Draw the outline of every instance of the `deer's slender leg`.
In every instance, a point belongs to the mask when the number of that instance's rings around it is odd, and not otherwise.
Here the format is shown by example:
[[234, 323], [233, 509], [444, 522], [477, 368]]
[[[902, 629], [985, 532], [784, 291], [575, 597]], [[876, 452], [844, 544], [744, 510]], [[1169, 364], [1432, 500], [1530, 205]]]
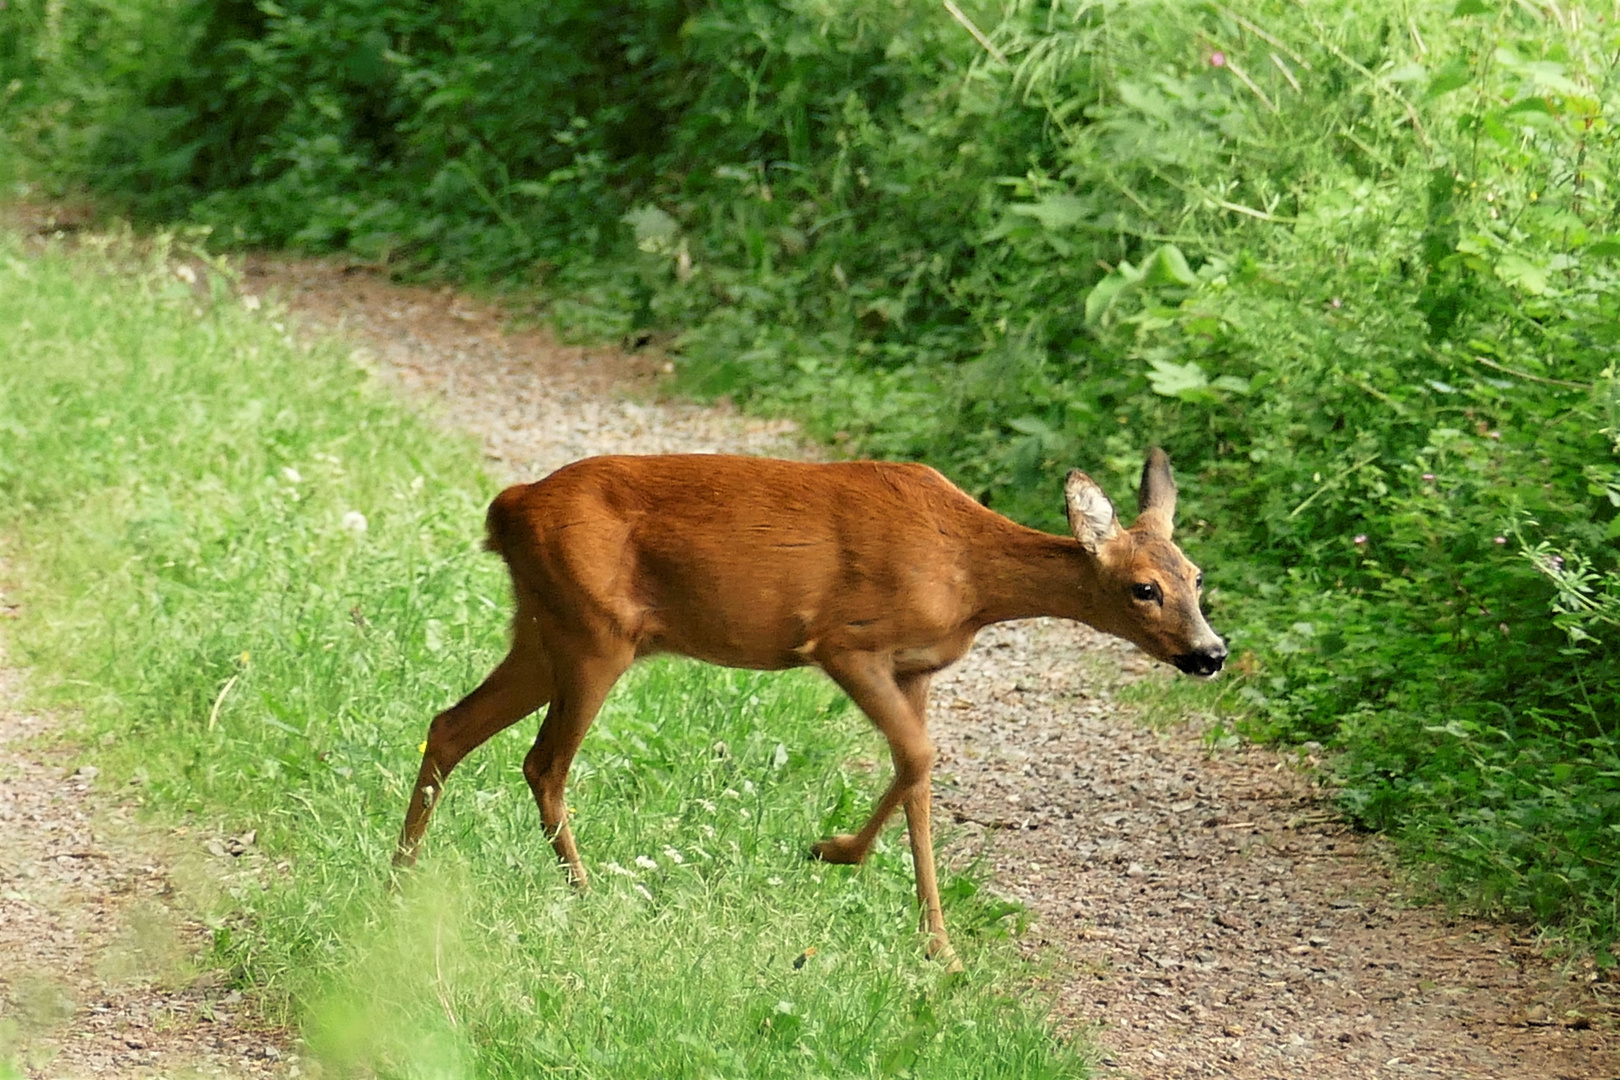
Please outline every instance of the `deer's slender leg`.
[[[951, 970], [961, 970], [961, 965], [948, 941], [939, 894], [931, 832], [931, 769], [924, 773], [923, 781], [915, 786], [905, 804], [920, 910], [920, 929], [929, 934], [928, 954], [947, 963]], [[899, 686], [926, 735], [927, 700], [930, 681], [928, 673], [900, 678]]]
[[573, 649], [566, 645], [558, 649], [553, 662], [556, 682], [555, 695], [534, 744], [524, 761], [523, 772], [533, 792], [545, 830], [560, 861], [567, 865], [572, 882], [583, 889], [588, 881], [569, 827], [564, 793], [567, 775], [578, 748], [612, 686], [631, 663], [635, 655], [628, 645], [606, 649]]
[[538, 629], [520, 608], [513, 645], [508, 655], [480, 685], [457, 704], [435, 717], [430, 726], [420, 769], [410, 801], [394, 859], [395, 866], [409, 866], [415, 861], [416, 851], [449, 773], [466, 755], [493, 736], [547, 703], [552, 695], [550, 669], [543, 651], [539, 648]]
[[948, 960], [954, 970], [959, 965], [951, 951], [944, 926], [932, 847], [930, 822], [931, 770], [936, 750], [926, 730], [926, 700], [930, 678], [926, 673], [896, 676], [886, 658], [869, 655], [841, 657], [824, 667], [888, 740], [896, 775], [860, 832], [836, 836], [817, 843], [812, 850], [817, 857], [833, 863], [861, 863], [893, 811], [903, 803], [906, 809], [921, 915], [921, 926], [930, 934], [929, 955]]

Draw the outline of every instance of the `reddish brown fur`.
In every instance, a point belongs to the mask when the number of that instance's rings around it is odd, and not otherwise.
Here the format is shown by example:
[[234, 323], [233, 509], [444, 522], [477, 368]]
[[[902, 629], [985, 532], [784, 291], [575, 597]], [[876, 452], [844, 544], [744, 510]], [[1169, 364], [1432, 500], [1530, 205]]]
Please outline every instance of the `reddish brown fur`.
[[[1221, 648], [1199, 612], [1195, 569], [1169, 539], [1175, 492], [1164, 457], [1155, 450], [1144, 473], [1141, 517], [1131, 530], [1118, 529], [1111, 506], [1085, 474], [1071, 473], [1067, 489], [1075, 537], [1057, 537], [1026, 528], [985, 509], [935, 471], [922, 465], [867, 462], [816, 464], [721, 456], [603, 457], [573, 463], [535, 484], [510, 487], [494, 500], [488, 516], [489, 546], [509, 563], [518, 605], [511, 653], [476, 691], [435, 719], [395, 861], [410, 863], [444, 778], [461, 758], [490, 736], [543, 705], [551, 706], [524, 769], [558, 854], [581, 885], [585, 876], [566, 821], [561, 792], [573, 755], [612, 684], [636, 657], [667, 651], [727, 666], [768, 670], [818, 665], [845, 689], [888, 739], [896, 766], [895, 779], [861, 833], [824, 840], [815, 851], [828, 861], [859, 862], [896, 806], [907, 809], [924, 926], [935, 954], [948, 949], [935, 881], [929, 825], [929, 772], [934, 754], [924, 717], [929, 676], [965, 654], [978, 630], [991, 623], [1042, 614], [1078, 620], [1133, 641], [1162, 660]], [[1149, 581], [1160, 590], [1159, 603], [1132, 598]]]

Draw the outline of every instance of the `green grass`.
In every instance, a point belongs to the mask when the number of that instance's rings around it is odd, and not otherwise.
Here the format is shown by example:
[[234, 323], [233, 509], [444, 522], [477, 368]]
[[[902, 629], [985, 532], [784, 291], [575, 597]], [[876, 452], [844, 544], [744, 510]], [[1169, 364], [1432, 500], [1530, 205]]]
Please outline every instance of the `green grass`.
[[[83, 716], [83, 744], [113, 778], [132, 780], [157, 821], [190, 824], [190, 837], [257, 828], [263, 860], [196, 890], [215, 929], [214, 959], [300, 1026], [318, 1058], [341, 1073], [393, 1076], [1070, 1076], [1084, 1073], [1084, 1048], [1055, 1036], [1011, 936], [1017, 912], [984, 896], [972, 877], [947, 875], [947, 917], [969, 973], [951, 978], [920, 955], [909, 864], [893, 832], [864, 869], [830, 868], [805, 859], [810, 840], [860, 819], [883, 776], [858, 764], [881, 757], [877, 737], [826, 681], [808, 675], [760, 676], [667, 661], [637, 667], [615, 692], [584, 746], [568, 797], [595, 888], [576, 896], [554, 863], [519, 769], [533, 723], [521, 724], [474, 755], [450, 781], [419, 870], [391, 892], [386, 867], [429, 716], [475, 685], [504, 648], [508, 588], [497, 561], [479, 551], [482, 506], [493, 489], [470, 444], [435, 429], [371, 388], [337, 345], [298, 345], [274, 310], [246, 311], [213, 269], [187, 284], [166, 241], [142, 255], [121, 241], [27, 256], [14, 238], [0, 236], [0, 518], [25, 600], [13, 653], [33, 666], [48, 695]], [[366, 516], [363, 533], [343, 524], [350, 510]]]

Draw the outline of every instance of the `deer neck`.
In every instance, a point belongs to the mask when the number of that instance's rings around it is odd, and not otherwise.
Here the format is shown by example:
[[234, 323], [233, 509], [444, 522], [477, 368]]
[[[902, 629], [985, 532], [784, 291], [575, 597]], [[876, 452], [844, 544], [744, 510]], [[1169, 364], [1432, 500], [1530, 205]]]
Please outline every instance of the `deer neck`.
[[978, 604], [975, 621], [979, 626], [1032, 617], [1057, 617], [1095, 625], [1101, 606], [1095, 562], [1089, 558], [1074, 538], [1051, 535], [1008, 522], [998, 529], [984, 530], [976, 539], [973, 563]]

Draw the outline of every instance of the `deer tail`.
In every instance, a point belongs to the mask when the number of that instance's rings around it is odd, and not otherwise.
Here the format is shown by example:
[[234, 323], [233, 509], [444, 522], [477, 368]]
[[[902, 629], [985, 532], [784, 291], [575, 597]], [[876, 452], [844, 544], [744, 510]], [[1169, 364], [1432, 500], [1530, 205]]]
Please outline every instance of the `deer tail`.
[[485, 550], [506, 558], [510, 549], [509, 541], [518, 523], [513, 505], [522, 487], [514, 486], [503, 491], [491, 503], [486, 518], [486, 538], [484, 544]]

